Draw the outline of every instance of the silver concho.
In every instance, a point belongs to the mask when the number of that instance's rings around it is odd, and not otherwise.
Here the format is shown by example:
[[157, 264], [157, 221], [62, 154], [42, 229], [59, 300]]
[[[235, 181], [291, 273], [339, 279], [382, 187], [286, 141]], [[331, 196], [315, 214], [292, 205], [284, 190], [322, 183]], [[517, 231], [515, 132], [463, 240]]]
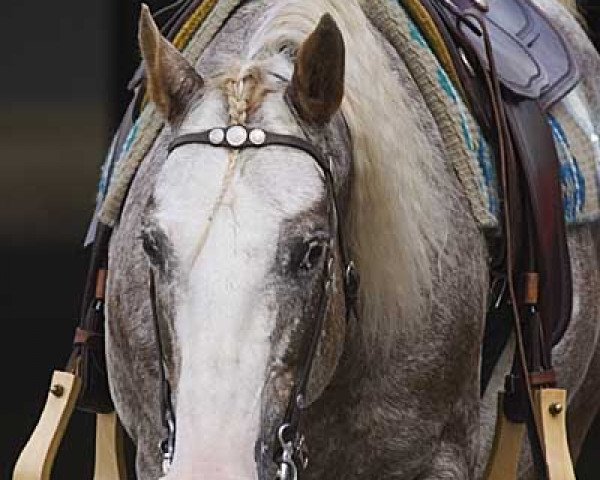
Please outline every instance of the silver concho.
[[248, 134], [246, 129], [242, 126], [239, 125], [231, 127], [227, 130], [226, 137], [227, 141], [230, 146], [235, 147], [240, 146], [245, 143], [248, 138]]
[[209, 132], [209, 141], [214, 145], [220, 145], [223, 141], [225, 137], [225, 134], [222, 128], [215, 128]]
[[249, 137], [250, 142], [255, 145], [261, 145], [265, 143], [266, 137], [264, 130], [257, 128], [255, 128], [250, 132]]
[[489, 11], [489, 4], [488, 0], [474, 0], [475, 5], [482, 11], [485, 12]]

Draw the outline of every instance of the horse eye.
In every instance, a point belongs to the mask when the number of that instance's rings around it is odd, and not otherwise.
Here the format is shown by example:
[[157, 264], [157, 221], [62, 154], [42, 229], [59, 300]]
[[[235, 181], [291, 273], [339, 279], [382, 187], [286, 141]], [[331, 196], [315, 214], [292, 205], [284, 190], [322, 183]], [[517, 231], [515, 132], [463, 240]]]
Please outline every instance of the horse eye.
[[307, 272], [311, 270], [321, 262], [325, 249], [325, 244], [323, 240], [317, 240], [313, 239], [305, 243], [305, 253], [303, 259], [299, 265], [300, 269]]

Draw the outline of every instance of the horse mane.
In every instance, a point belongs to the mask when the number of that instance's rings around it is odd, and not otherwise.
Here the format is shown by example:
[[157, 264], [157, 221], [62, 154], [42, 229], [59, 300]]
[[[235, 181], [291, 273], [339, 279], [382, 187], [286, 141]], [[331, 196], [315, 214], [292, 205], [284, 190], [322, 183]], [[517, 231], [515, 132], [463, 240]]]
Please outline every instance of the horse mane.
[[[584, 14], [578, 5], [576, 0], [555, 0], [560, 4], [566, 9], [568, 13], [574, 17], [589, 35], [589, 26], [586, 21]], [[540, 1], [538, 0], [537, 4], [543, 4], [545, 0]]]
[[351, 132], [353, 151], [353, 184], [343, 229], [351, 256], [358, 268], [361, 277], [360, 298], [361, 326], [364, 338], [372, 348], [390, 345], [404, 332], [410, 332], [415, 323], [429, 310], [432, 281], [432, 259], [443, 249], [446, 215], [437, 185], [442, 184], [439, 178], [444, 165], [435, 165], [430, 143], [420, 130], [408, 105], [409, 99], [392, 71], [389, 58], [356, 0], [285, 0], [266, 12], [262, 25], [248, 44], [248, 57], [256, 57], [296, 49], [314, 29], [323, 13], [330, 12], [343, 35], [347, 51], [346, 63], [345, 94], [341, 109]]
[[576, 18], [581, 20], [582, 16], [578, 6], [576, 0], [559, 0], [559, 4], [560, 3]]

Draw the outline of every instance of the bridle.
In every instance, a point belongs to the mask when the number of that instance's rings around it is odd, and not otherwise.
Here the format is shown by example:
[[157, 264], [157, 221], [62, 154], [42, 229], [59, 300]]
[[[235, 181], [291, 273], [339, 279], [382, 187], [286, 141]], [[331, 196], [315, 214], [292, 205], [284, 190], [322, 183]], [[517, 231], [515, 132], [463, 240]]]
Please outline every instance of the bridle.
[[[271, 446], [257, 440], [254, 459], [259, 462], [264, 451], [273, 451], [273, 460], [278, 467], [276, 480], [297, 480], [300, 469], [304, 470], [308, 463], [308, 454], [304, 436], [301, 432], [301, 422], [304, 410], [308, 407], [306, 399], [307, 388], [322, 331], [329, 312], [335, 281], [335, 252], [339, 250], [344, 272], [344, 294], [346, 302], [346, 320], [352, 312], [356, 318], [355, 302], [358, 289], [358, 276], [354, 263], [348, 259], [339, 224], [339, 211], [331, 155], [325, 155], [310, 142], [300, 137], [270, 132], [259, 128], [248, 128], [242, 125], [234, 125], [229, 127], [215, 128], [195, 133], [184, 134], [175, 138], [168, 147], [168, 153], [184, 145], [197, 144], [236, 150], [274, 146], [288, 147], [305, 152], [312, 157], [323, 173], [327, 189], [329, 222], [332, 234], [328, 242], [323, 267], [323, 285], [313, 329], [307, 329], [302, 342], [303, 361], [299, 366], [285, 413]], [[160, 335], [159, 318], [156, 302], [156, 288], [154, 274], [150, 269], [150, 293], [155, 331], [160, 358], [159, 365], [159, 375], [161, 386], [161, 416], [166, 435], [160, 446], [163, 462], [163, 470], [166, 474], [173, 460], [175, 445], [176, 422], [171, 396], [171, 388], [166, 373], [165, 357]]]

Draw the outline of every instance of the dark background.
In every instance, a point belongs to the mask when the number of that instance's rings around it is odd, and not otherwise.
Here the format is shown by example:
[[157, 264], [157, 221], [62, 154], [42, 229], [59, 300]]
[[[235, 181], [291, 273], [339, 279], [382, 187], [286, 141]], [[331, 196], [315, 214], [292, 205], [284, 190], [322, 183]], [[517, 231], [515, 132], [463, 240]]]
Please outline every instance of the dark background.
[[[125, 87], [139, 60], [135, 39], [139, 2], [123, 0], [64, 0], [60, 2], [24, 2], [16, 0], [3, 0], [0, 21], [0, 319], [3, 329], [0, 365], [4, 372], [0, 381], [0, 479], [9, 479], [16, 457], [36, 423], [45, 399], [52, 369], [63, 367], [68, 357], [86, 269], [87, 255], [81, 245], [94, 205], [94, 198], [100, 167], [111, 136], [129, 99], [129, 94]], [[59, 479], [90, 479], [93, 456], [93, 416], [76, 413], [57, 459], [53, 477]], [[599, 479], [600, 431], [598, 426], [590, 436], [578, 470], [579, 480]], [[591, 32], [600, 32], [600, 0], [588, 0], [581, 5], [587, 8]], [[167, 4], [169, 0], [147, 1], [153, 11]]]

